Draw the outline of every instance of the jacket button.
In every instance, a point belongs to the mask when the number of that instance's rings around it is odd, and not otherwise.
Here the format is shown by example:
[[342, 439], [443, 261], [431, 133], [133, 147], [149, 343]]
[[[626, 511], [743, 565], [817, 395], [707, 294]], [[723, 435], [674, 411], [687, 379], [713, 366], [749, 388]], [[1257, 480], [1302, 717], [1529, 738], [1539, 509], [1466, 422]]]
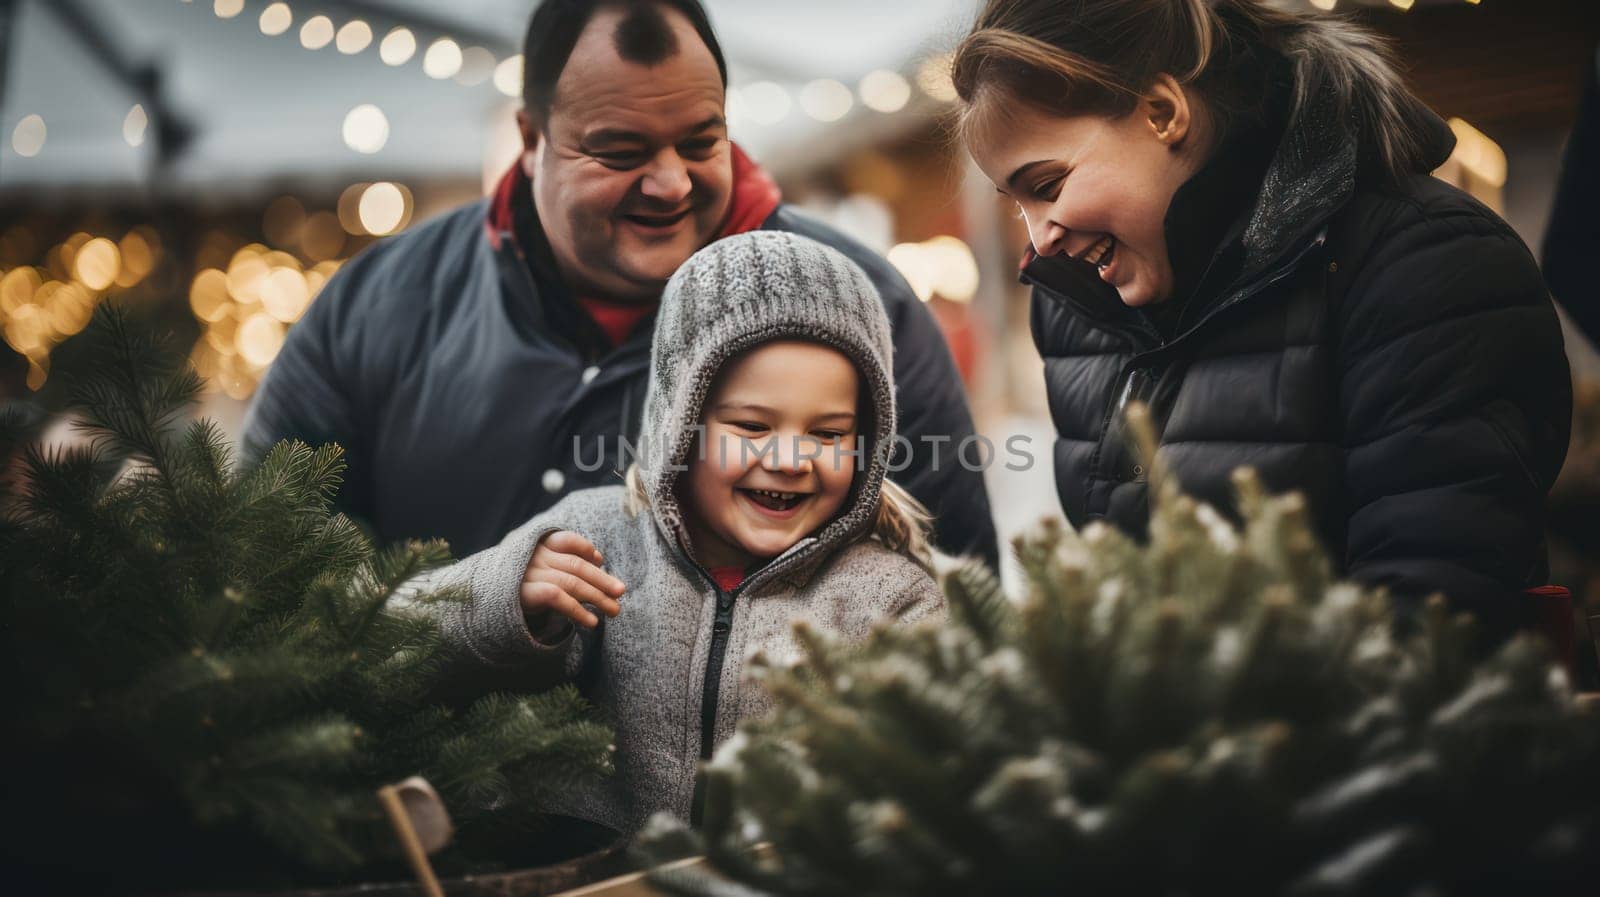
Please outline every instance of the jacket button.
[[562, 471], [553, 468], [544, 472], [541, 482], [542, 486], [547, 493], [554, 494], [559, 493], [565, 485], [565, 477]]
[[600, 372], [599, 366], [589, 366], [581, 373], [581, 380], [583, 384], [589, 384]]

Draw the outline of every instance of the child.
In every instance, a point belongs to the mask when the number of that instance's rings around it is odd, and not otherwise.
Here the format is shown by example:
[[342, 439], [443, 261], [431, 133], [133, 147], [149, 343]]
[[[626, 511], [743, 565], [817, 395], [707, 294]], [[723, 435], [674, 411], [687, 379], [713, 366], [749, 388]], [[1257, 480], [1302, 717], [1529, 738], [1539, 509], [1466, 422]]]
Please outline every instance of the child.
[[507, 536], [500, 544], [436, 573], [429, 585], [470, 585], [470, 603], [440, 606], [446, 632], [484, 672], [530, 686], [571, 679], [583, 668], [587, 693], [616, 726], [616, 776], [588, 792], [563, 794], [554, 809], [633, 833], [655, 811], [690, 817], [698, 762], [732, 734], [739, 719], [768, 710], [771, 699], [742, 676], [748, 658], [758, 650], [778, 660], [798, 654], [790, 624], [796, 620], [858, 640], [880, 619], [915, 620], [945, 612], [944, 598], [927, 568], [927, 512], [884, 477], [895, 426], [890, 330], [880, 299], [862, 271], [839, 252], [808, 239], [783, 232], [757, 231], [717, 241], [688, 260], [669, 282], [660, 305], [637, 463], [627, 470], [627, 484], [576, 492]]

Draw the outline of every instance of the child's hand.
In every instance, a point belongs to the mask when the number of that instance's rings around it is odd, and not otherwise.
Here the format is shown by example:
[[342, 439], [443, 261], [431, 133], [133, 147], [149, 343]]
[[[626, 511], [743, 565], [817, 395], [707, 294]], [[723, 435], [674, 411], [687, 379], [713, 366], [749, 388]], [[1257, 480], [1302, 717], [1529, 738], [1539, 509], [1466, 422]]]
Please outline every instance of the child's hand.
[[613, 618], [621, 611], [618, 599], [625, 590], [624, 583], [602, 570], [603, 556], [586, 538], [572, 531], [553, 531], [540, 540], [528, 564], [520, 590], [521, 605], [531, 627], [536, 633], [549, 626], [552, 613], [561, 615], [586, 628], [595, 628], [600, 620], [582, 604], [587, 604]]

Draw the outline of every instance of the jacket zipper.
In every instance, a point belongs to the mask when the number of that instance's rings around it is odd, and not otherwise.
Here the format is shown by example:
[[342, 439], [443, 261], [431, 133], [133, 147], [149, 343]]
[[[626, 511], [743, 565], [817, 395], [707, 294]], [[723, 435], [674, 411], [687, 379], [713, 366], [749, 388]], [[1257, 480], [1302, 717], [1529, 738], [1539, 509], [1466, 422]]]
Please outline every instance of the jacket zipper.
[[703, 761], [711, 759], [715, 723], [720, 699], [720, 680], [725, 658], [735, 600], [743, 584], [727, 593], [718, 588], [716, 614], [713, 622], [712, 635], [702, 693], [701, 735], [700, 756]]

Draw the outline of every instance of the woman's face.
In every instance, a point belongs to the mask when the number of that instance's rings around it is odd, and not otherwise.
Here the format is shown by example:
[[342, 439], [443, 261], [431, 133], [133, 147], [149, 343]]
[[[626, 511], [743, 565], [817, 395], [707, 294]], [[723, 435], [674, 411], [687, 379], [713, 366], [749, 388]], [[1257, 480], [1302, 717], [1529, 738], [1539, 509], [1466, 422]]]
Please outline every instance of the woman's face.
[[1124, 304], [1136, 308], [1169, 299], [1173, 288], [1173, 275], [1165, 241], [1164, 218], [1175, 191], [1198, 169], [1187, 101], [1180, 87], [1162, 84], [1131, 113], [1116, 119], [1093, 115], [1060, 117], [1019, 104], [975, 133], [968, 146], [977, 164], [1002, 193], [1015, 200], [1025, 220], [1034, 250], [1041, 256], [1066, 255], [1098, 264], [1101, 278], [1117, 289]]

